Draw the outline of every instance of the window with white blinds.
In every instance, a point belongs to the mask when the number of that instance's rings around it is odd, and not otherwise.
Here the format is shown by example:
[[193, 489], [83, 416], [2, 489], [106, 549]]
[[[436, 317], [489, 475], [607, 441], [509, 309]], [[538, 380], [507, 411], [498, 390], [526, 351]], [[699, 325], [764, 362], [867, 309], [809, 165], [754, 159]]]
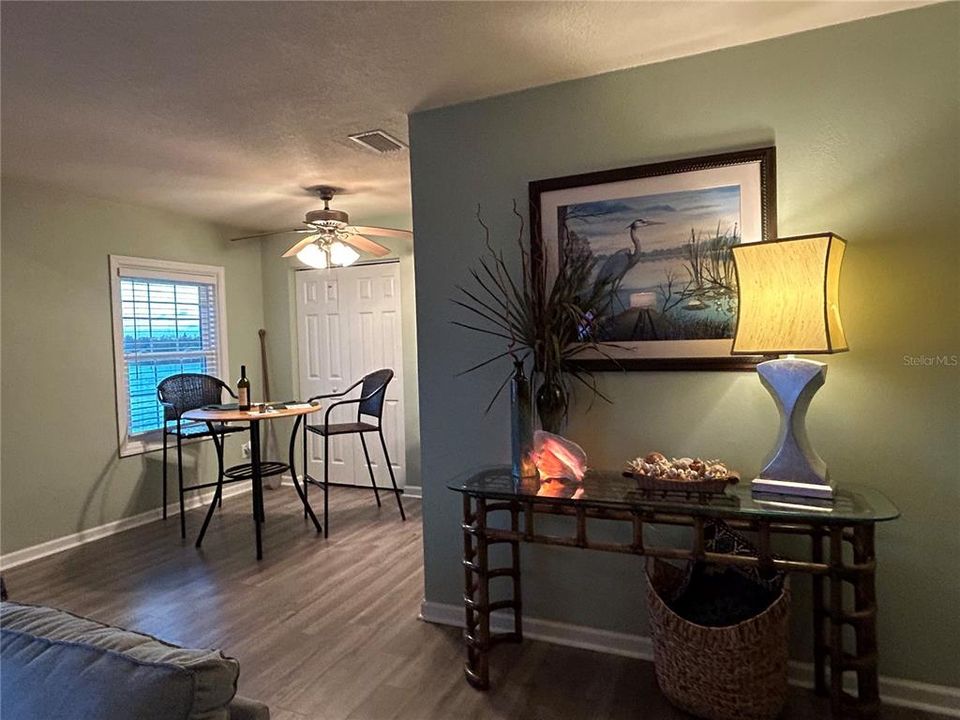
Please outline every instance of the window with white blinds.
[[157, 399], [157, 384], [169, 376], [182, 373], [202, 373], [220, 377], [227, 371], [223, 290], [223, 269], [218, 267], [111, 256], [117, 384], [118, 425], [121, 456], [143, 452], [158, 448], [163, 422], [163, 411]]

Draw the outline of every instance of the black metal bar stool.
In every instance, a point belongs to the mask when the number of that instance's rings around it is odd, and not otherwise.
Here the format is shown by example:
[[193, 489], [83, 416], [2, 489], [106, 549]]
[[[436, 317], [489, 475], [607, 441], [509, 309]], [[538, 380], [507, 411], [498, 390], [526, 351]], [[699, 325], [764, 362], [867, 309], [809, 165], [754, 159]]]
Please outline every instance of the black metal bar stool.
[[[398, 488], [382, 430], [382, 416], [387, 386], [394, 377], [392, 369], [381, 369], [365, 376], [342, 392], [311, 397], [310, 401], [343, 396], [362, 385], [360, 398], [340, 400], [329, 405], [325, 411], [323, 425], [306, 425], [309, 432], [322, 436], [324, 440], [324, 473], [322, 483], [307, 473], [307, 433], [303, 438], [304, 492], [306, 493], [310, 484], [316, 485], [324, 490], [324, 537], [328, 536], [330, 523], [329, 516], [329, 438], [334, 435], [359, 434], [377, 504], [382, 506], [364, 434], [376, 432], [379, 437], [402, 520], [406, 520], [401, 498], [402, 491]], [[330, 413], [334, 408], [348, 404], [358, 404], [357, 422], [345, 423], [330, 423]], [[376, 424], [363, 421], [363, 415], [375, 420]]]
[[[246, 427], [229, 425], [222, 423], [214, 425], [201, 422], [182, 421], [182, 416], [185, 412], [221, 403], [223, 390], [227, 391], [231, 397], [236, 398], [229, 386], [218, 378], [206, 374], [186, 373], [168, 377], [157, 385], [158, 399], [164, 410], [163, 437], [163, 519], [167, 518], [167, 461], [168, 435], [176, 436], [177, 444], [178, 482], [181, 538], [186, 538], [184, 495], [187, 491], [221, 486], [224, 482], [224, 464], [223, 445], [226, 435], [245, 431]], [[218, 459], [218, 480], [214, 482], [183, 486], [182, 440], [201, 437], [213, 437]], [[226, 482], [238, 482], [243, 480], [230, 478]], [[222, 505], [222, 496], [218, 496], [218, 500]]]

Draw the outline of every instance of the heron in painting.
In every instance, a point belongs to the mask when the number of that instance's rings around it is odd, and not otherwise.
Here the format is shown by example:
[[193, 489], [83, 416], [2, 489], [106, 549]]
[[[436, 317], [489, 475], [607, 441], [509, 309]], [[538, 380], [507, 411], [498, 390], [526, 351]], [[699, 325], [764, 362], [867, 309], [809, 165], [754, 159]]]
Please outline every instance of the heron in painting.
[[[627, 307], [619, 296], [620, 287], [627, 273], [640, 262], [642, 253], [641, 240], [641, 232], [643, 227], [665, 224], [660, 222], [637, 217], [628, 227], [632, 248], [624, 248], [609, 256], [602, 264], [597, 274], [597, 282], [607, 284], [610, 288], [613, 296], [623, 309], [627, 311]], [[638, 331], [642, 331], [644, 322], [649, 323], [651, 333], [656, 339], [656, 333], [647, 300], [651, 293], [634, 293], [631, 297], [631, 309], [634, 304], [634, 296], [644, 296], [644, 307], [637, 307], [637, 318], [629, 339], [636, 339]]]
[[616, 298], [620, 286], [626, 274], [640, 262], [642, 252], [640, 234], [641, 229], [648, 226], [665, 224], [661, 222], [638, 218], [629, 225], [630, 239], [634, 248], [625, 248], [616, 252], [604, 261], [598, 272], [596, 282], [601, 283], [608, 283]]

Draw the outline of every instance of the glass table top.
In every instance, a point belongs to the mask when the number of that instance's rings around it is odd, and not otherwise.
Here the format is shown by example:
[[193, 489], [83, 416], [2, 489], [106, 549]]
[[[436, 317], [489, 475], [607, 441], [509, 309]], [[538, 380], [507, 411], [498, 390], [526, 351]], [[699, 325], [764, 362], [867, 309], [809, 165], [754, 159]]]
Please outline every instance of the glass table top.
[[888, 498], [876, 489], [850, 484], [839, 484], [833, 501], [779, 495], [753, 494], [748, 480], [729, 486], [723, 495], [708, 495], [669, 493], [641, 489], [636, 478], [624, 476], [620, 471], [589, 470], [581, 482], [557, 479], [514, 479], [510, 466], [492, 466], [461, 473], [448, 483], [449, 489], [476, 497], [497, 500], [535, 500], [542, 503], [615, 509], [641, 509], [662, 512], [674, 512], [706, 517], [746, 518], [759, 517], [785, 522], [792, 520], [814, 520], [825, 522], [865, 523], [892, 520], [899, 516], [899, 511]]

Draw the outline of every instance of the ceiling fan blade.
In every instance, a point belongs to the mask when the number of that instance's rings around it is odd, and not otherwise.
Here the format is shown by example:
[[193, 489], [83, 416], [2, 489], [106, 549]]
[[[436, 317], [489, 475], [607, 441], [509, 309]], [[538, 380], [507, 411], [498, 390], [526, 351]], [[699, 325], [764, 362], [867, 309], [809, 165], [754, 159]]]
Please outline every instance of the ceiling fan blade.
[[343, 240], [348, 244], [361, 251], [375, 256], [380, 257], [390, 254], [390, 250], [384, 246], [359, 234], [353, 234]]
[[365, 226], [354, 226], [350, 229], [357, 234], [370, 235], [403, 239], [412, 239], [413, 235], [412, 231], [399, 229], [381, 227]]
[[253, 234], [245, 236], [230, 238], [230, 242], [268, 237], [272, 236], [296, 232], [298, 233], [303, 232], [313, 232], [313, 230], [309, 228], [304, 229], [302, 228], [295, 228], [291, 229], [286, 229], [274, 231], [270, 231]]
[[295, 256], [296, 254], [319, 238], [319, 234], [312, 235], [309, 235], [301, 239], [287, 250], [282, 256], [284, 258]]

